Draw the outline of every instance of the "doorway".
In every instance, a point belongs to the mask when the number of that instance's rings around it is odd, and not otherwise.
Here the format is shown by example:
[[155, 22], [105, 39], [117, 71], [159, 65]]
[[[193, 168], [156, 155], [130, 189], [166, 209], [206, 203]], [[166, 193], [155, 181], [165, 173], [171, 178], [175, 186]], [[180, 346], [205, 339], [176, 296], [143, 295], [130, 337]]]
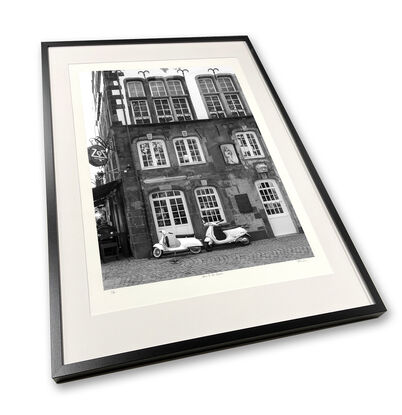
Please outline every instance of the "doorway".
[[168, 232], [172, 232], [175, 236], [192, 234], [194, 233], [192, 224], [190, 219], [186, 202], [183, 192], [176, 190], [172, 190], [168, 191], [155, 192], [150, 195], [150, 199], [153, 213], [154, 221], [159, 238], [161, 229]]
[[277, 183], [273, 180], [261, 180], [256, 182], [256, 186], [258, 191], [274, 235], [278, 236], [296, 233], [297, 231], [289, 212], [288, 208], [278, 187]]

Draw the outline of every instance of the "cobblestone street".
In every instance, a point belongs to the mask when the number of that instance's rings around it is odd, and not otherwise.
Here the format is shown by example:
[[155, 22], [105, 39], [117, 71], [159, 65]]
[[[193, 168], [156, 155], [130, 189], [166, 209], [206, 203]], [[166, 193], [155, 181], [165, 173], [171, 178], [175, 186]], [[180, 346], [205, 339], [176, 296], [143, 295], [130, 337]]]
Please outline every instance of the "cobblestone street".
[[305, 258], [313, 256], [312, 252], [304, 235], [299, 234], [273, 239], [256, 241], [245, 247], [236, 246], [221, 248], [216, 248], [211, 252], [203, 252], [199, 254], [180, 254], [175, 257], [167, 256], [160, 259], [124, 259], [102, 264], [104, 286], [105, 290], [160, 281], [212, 273], [261, 265]]

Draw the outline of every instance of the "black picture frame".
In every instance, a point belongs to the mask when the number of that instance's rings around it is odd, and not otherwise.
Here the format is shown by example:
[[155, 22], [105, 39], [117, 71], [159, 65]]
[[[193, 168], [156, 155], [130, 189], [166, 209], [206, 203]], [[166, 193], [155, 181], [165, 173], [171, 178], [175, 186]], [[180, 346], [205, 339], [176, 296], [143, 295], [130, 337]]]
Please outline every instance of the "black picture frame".
[[[377, 317], [385, 312], [386, 308], [344, 225], [283, 105], [248, 36], [226, 36], [222, 37], [205, 37], [110, 40], [42, 42], [42, 61], [44, 132], [47, 203], [50, 302], [51, 356], [52, 377], [57, 383], [71, 380], [177, 358], [264, 340]], [[60, 263], [58, 239], [58, 228], [53, 136], [52, 129], [52, 112], [50, 88], [49, 48], [72, 46], [92, 46], [165, 43], [221, 42], [238, 41], [246, 43], [274, 99], [326, 207], [365, 284], [373, 300], [372, 305], [323, 314], [208, 336], [104, 357], [66, 365], [63, 360], [63, 338], [61, 296]]]

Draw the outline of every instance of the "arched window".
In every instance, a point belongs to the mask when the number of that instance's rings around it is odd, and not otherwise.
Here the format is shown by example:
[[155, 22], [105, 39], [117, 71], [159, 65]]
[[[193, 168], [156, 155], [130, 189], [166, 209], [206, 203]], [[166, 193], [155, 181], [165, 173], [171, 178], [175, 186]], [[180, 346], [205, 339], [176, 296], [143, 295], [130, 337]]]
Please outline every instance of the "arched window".
[[261, 146], [255, 133], [251, 131], [245, 131], [247, 132], [236, 133], [236, 137], [239, 143], [242, 154], [245, 159], [260, 158], [264, 156]]
[[155, 97], [165, 96], [167, 95], [164, 83], [162, 80], [156, 80], [154, 81], [150, 81], [149, 84], [152, 96]]
[[145, 97], [145, 94], [143, 85], [142, 81], [129, 81], [131, 82], [127, 82], [127, 86], [128, 92], [129, 97], [132, 98]]
[[219, 77], [218, 78], [218, 82], [222, 92], [235, 92], [236, 90], [233, 83], [232, 78], [228, 76], [221, 76]]
[[180, 80], [168, 80], [167, 83], [169, 94], [174, 96], [175, 95], [184, 95], [184, 92], [182, 84]]
[[199, 141], [198, 137], [184, 137], [182, 138], [177, 138], [173, 140], [174, 145], [178, 160], [180, 165], [197, 164], [204, 163], [205, 161]]
[[218, 221], [226, 221], [220, 200], [215, 188], [209, 186], [207, 187], [200, 187], [195, 189], [195, 193], [200, 212], [202, 218], [206, 223]]
[[152, 169], [166, 167], [170, 166], [165, 144], [163, 140], [148, 140], [146, 141], [139, 141], [137, 144], [138, 152], [142, 168], [145, 169]]

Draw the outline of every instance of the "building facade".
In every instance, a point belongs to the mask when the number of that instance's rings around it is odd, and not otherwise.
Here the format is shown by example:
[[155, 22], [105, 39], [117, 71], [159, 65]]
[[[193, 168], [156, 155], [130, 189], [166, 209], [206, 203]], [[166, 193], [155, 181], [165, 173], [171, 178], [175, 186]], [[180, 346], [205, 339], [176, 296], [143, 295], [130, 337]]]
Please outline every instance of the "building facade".
[[187, 85], [190, 75], [160, 75], [140, 77], [117, 71], [94, 72], [92, 80], [98, 130], [111, 144], [108, 162], [104, 169], [103, 182], [97, 186], [95, 203], [103, 203], [108, 212], [108, 219], [121, 235], [128, 253], [136, 258], [148, 257], [162, 229], [178, 235], [194, 235], [203, 240], [205, 233], [205, 223], [218, 220], [229, 226], [247, 225], [252, 240], [277, 237], [302, 231], [298, 220], [235, 75], [201, 73], [191, 77], [191, 86]]

